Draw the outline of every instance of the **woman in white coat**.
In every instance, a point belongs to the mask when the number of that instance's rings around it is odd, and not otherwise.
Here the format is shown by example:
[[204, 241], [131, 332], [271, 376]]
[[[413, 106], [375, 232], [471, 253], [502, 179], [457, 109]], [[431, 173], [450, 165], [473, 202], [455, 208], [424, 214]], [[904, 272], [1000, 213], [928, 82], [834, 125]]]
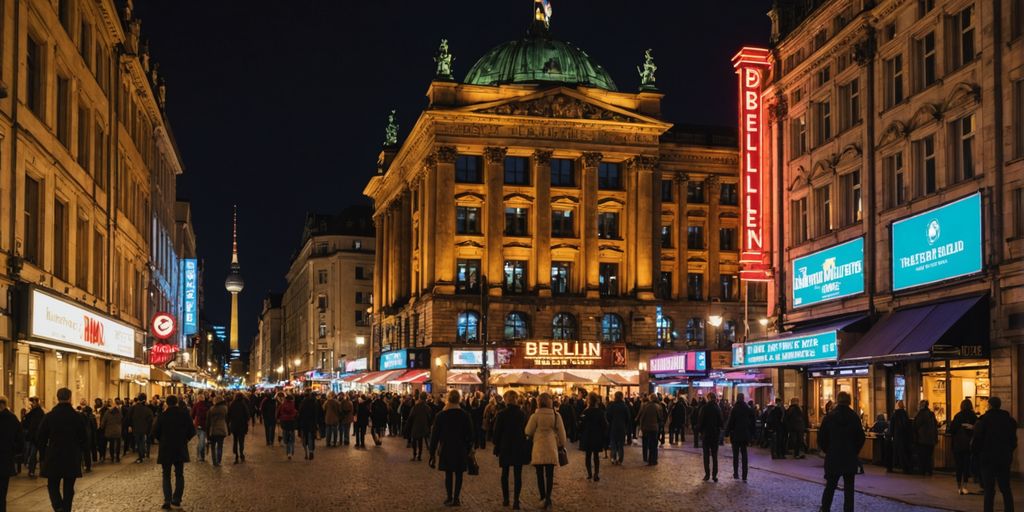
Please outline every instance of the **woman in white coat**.
[[531, 464], [535, 465], [539, 492], [545, 508], [550, 508], [552, 503], [551, 495], [553, 486], [554, 467], [559, 463], [558, 450], [566, 446], [567, 440], [565, 428], [561, 416], [554, 410], [552, 398], [548, 393], [542, 393], [539, 398], [538, 408], [530, 417], [525, 428], [525, 434], [533, 440]]

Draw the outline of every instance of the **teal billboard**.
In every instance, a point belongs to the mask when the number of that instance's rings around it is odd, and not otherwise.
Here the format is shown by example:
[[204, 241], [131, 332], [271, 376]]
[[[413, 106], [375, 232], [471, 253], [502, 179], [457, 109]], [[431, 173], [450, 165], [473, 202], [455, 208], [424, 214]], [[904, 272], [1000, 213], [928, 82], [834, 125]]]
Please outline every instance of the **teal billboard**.
[[980, 272], [983, 267], [982, 224], [982, 211], [981, 194], [979, 192], [950, 203], [896, 222], [892, 223], [892, 276], [893, 290], [897, 291], [947, 280]]
[[863, 293], [865, 288], [864, 269], [864, 238], [862, 237], [792, 260], [792, 294], [794, 307], [800, 307]]
[[835, 361], [838, 355], [837, 346], [837, 331], [831, 330], [815, 334], [804, 335], [772, 340], [734, 345], [732, 366], [736, 368], [766, 366], [781, 366], [805, 363]]

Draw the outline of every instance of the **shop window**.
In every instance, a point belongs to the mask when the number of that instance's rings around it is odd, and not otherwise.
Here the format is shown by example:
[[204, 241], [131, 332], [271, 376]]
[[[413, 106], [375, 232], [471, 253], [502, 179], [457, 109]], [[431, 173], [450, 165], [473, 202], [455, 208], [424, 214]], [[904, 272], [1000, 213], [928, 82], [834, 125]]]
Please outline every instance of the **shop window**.
[[479, 280], [480, 264], [480, 259], [461, 259], [457, 261], [456, 278], [456, 293], [478, 293], [480, 284]]
[[520, 312], [513, 312], [506, 315], [504, 326], [504, 338], [508, 341], [514, 341], [526, 339], [528, 336], [528, 325], [526, 315]]
[[457, 341], [461, 343], [474, 343], [479, 342], [479, 314], [474, 311], [461, 311], [457, 317]]
[[571, 314], [567, 313], [559, 313], [554, 316], [552, 323], [552, 338], [558, 340], [577, 340], [577, 325], [575, 317]]
[[[930, 409], [935, 413], [937, 421], [941, 423], [950, 420], [959, 411], [961, 402], [965, 400], [970, 400], [976, 413], [980, 415], [988, 410], [988, 403], [991, 393], [989, 368], [981, 361], [950, 361], [948, 375], [945, 368], [930, 370], [922, 369], [922, 393], [925, 399], [929, 401]], [[945, 401], [948, 393], [949, 401]]]
[[615, 314], [606, 314], [602, 316], [601, 325], [601, 338], [604, 343], [617, 343], [623, 341], [623, 321], [621, 317]]
[[685, 335], [687, 343], [693, 345], [702, 345], [705, 340], [705, 323], [704, 318], [694, 317], [687, 320], [686, 331]]

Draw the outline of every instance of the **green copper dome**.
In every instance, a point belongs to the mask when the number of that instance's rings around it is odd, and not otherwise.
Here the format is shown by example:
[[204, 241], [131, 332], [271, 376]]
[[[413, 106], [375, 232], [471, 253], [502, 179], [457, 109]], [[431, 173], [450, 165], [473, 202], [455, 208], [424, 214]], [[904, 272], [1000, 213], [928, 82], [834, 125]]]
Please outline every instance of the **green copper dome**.
[[571, 44], [553, 39], [544, 25], [536, 22], [524, 39], [504, 43], [488, 51], [467, 73], [465, 83], [479, 85], [493, 85], [515, 83], [555, 83], [595, 87], [612, 91], [617, 91], [615, 83], [605, 69], [582, 50]]

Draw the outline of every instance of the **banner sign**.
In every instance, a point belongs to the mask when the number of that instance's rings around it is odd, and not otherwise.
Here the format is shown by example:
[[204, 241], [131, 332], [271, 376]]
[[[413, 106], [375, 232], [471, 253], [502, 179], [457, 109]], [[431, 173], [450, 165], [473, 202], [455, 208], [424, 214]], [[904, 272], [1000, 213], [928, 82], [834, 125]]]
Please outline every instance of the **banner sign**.
[[382, 353], [379, 360], [380, 364], [378, 369], [382, 371], [389, 370], [403, 369], [408, 368], [408, 354], [407, 350], [403, 349], [394, 351]]
[[129, 358], [135, 358], [135, 329], [114, 320], [45, 293], [35, 288], [31, 293], [31, 309], [29, 333], [30, 337], [50, 340], [86, 349]]
[[766, 341], [734, 345], [732, 366], [735, 368], [765, 366], [784, 366], [805, 363], [835, 361], [838, 355], [837, 345], [838, 337], [837, 331], [832, 330], [820, 333]]
[[151, 332], [156, 339], [163, 340], [167, 340], [175, 333], [175, 319], [171, 314], [164, 312], [159, 312], [154, 315], [150, 325]]
[[[475, 350], [453, 349], [452, 354], [452, 366], [464, 366], [479, 367], [483, 365], [482, 350]], [[492, 350], [487, 350], [487, 365], [493, 368], [495, 364], [495, 352]]]
[[150, 366], [124, 361], [119, 362], [119, 380], [146, 380], [150, 378]]
[[164, 343], [155, 343], [148, 351], [150, 364], [158, 366], [167, 364], [174, 359], [175, 355], [179, 350], [178, 346], [174, 344]]
[[860, 237], [850, 241], [792, 260], [792, 291], [794, 307], [807, 306], [826, 301], [863, 293], [865, 289], [864, 266], [864, 238]]
[[187, 336], [198, 332], [198, 316], [197, 312], [198, 296], [198, 272], [197, 259], [191, 258], [183, 259], [183, 289], [183, 334]]
[[364, 357], [350, 361], [346, 361], [344, 369], [346, 373], [352, 372], [363, 371], [368, 370], [368, 358]]
[[624, 344], [611, 345], [594, 342], [581, 342], [554, 340], [522, 342], [518, 347], [496, 348], [496, 367], [501, 368], [527, 369], [560, 368], [567, 369], [578, 368], [609, 369], [626, 367], [626, 348]]
[[741, 267], [740, 276], [742, 280], [767, 281], [770, 277], [764, 254], [764, 220], [762, 196], [762, 145], [763, 109], [761, 94], [764, 74], [770, 69], [770, 50], [758, 48], [744, 47], [732, 60], [739, 79], [740, 172], [742, 203], [741, 222], [742, 238]]
[[935, 283], [980, 272], [983, 268], [982, 223], [982, 204], [980, 191], [966, 197], [936, 208], [892, 223], [892, 282], [894, 291]]

